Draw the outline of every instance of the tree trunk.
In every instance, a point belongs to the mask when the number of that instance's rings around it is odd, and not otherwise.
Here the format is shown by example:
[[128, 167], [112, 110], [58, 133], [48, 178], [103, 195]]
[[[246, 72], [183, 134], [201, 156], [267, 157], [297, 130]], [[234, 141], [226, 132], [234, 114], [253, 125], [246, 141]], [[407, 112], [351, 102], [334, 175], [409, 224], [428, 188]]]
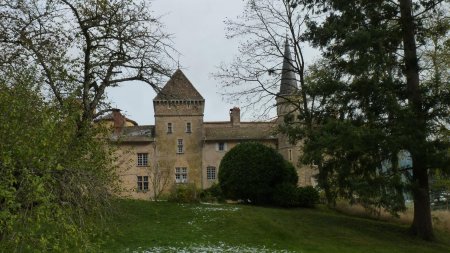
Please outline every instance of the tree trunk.
[[404, 73], [407, 81], [408, 99], [409, 104], [412, 114], [412, 120], [415, 124], [410, 125], [408, 130], [411, 140], [414, 140], [409, 148], [410, 150], [413, 162], [413, 185], [414, 207], [414, 219], [411, 228], [412, 233], [426, 240], [433, 240], [433, 235], [429, 191], [428, 175], [426, 165], [426, 124], [425, 113], [423, 110], [423, 105], [422, 96], [419, 85], [420, 81], [419, 76], [419, 69], [415, 36], [415, 25], [412, 7], [412, 0], [399, 0], [400, 5], [402, 34], [404, 47], [404, 58], [405, 68]]
[[413, 222], [411, 228], [411, 232], [416, 235], [426, 240], [432, 240], [434, 236], [433, 237], [433, 233], [430, 202], [428, 174], [426, 169], [424, 166], [422, 159], [418, 154], [415, 158], [413, 154], [413, 187], [414, 209], [414, 217]]

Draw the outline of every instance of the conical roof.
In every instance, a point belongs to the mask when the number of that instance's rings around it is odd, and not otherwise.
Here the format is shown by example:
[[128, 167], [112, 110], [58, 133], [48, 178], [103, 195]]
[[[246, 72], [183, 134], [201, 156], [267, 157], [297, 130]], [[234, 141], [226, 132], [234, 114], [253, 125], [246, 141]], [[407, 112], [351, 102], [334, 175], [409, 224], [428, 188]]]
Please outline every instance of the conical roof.
[[287, 38], [286, 37], [285, 45], [282, 69], [281, 81], [279, 94], [281, 95], [285, 95], [294, 94], [297, 90], [298, 89], [295, 74], [294, 62], [293, 62], [291, 53]]
[[153, 100], [197, 100], [195, 101], [201, 100], [205, 100], [179, 68], [172, 76], [170, 79]]

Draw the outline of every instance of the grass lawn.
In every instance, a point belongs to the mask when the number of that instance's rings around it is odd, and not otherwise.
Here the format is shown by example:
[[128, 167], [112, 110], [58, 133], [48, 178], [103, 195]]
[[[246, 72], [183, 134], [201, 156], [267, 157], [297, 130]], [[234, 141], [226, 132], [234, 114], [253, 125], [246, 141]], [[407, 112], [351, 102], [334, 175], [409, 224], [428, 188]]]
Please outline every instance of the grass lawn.
[[109, 229], [110, 236], [104, 244], [103, 252], [406, 252], [410, 253], [415, 252], [450, 252], [450, 235], [442, 232], [437, 231], [437, 242], [425, 242], [406, 235], [407, 226], [348, 216], [324, 209], [283, 209], [224, 204], [219, 205], [201, 204], [179, 204], [163, 202], [158, 203], [132, 200], [122, 200], [117, 202], [118, 208], [117, 213], [111, 222]]

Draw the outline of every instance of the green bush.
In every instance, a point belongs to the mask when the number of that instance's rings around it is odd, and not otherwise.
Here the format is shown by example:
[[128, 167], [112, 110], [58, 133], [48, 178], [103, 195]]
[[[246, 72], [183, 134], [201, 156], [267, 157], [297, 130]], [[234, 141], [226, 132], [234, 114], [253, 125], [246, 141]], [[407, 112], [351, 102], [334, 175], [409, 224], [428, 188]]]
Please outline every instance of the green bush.
[[319, 193], [316, 189], [311, 186], [308, 186], [304, 187], [300, 187], [296, 190], [298, 190], [297, 196], [298, 194], [298, 203], [300, 207], [309, 207], [307, 208], [314, 207], [314, 206], [319, 200]]
[[298, 207], [299, 205], [298, 189], [295, 185], [288, 183], [283, 183], [279, 185], [278, 185], [275, 190], [273, 200], [273, 204], [278, 206], [285, 207]]
[[221, 161], [219, 173], [219, 183], [225, 197], [234, 200], [242, 200], [250, 202], [254, 204], [273, 204], [274, 192], [277, 186], [283, 183], [296, 185], [298, 178], [294, 167], [284, 160], [282, 156], [274, 149], [259, 143], [251, 142], [246, 142], [238, 145], [229, 151]]
[[273, 204], [283, 207], [302, 207], [311, 208], [315, 206], [319, 201], [319, 193], [316, 189], [311, 186], [303, 187], [297, 187], [291, 184], [284, 183], [277, 186], [274, 193]]
[[197, 193], [197, 189], [195, 185], [196, 184], [175, 184], [171, 189], [168, 199], [168, 201], [180, 203], [198, 203], [199, 199]]
[[200, 192], [199, 196], [200, 196], [201, 201], [206, 202], [223, 202], [225, 199], [223, 195], [222, 191], [219, 184], [213, 184], [211, 187]]

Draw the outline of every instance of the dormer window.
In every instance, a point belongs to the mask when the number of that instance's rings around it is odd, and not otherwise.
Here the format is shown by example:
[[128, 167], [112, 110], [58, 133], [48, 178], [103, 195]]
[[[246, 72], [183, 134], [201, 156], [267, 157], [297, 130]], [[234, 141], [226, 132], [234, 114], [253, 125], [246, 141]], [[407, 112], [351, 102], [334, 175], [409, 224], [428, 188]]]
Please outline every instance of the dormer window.
[[173, 128], [172, 123], [167, 123], [167, 133], [170, 134], [173, 132]]
[[186, 125], [186, 133], [191, 133], [192, 131], [192, 127], [190, 122], [187, 122]]

